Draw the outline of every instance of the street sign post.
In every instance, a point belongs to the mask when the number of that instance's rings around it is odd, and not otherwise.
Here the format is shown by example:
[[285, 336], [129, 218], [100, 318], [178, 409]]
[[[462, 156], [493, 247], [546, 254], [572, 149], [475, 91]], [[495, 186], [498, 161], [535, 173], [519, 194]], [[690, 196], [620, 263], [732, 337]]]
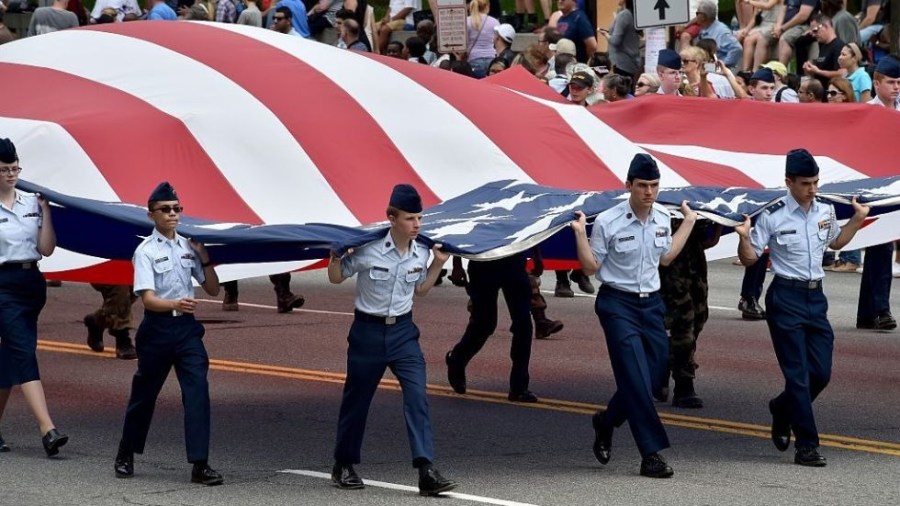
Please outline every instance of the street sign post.
[[436, 25], [437, 27], [438, 51], [442, 53], [465, 52], [467, 48], [467, 10], [465, 0], [438, 0]]
[[691, 17], [689, 10], [689, 0], [635, 0], [634, 7], [635, 26], [638, 30], [647, 28], [672, 25], [687, 24]]

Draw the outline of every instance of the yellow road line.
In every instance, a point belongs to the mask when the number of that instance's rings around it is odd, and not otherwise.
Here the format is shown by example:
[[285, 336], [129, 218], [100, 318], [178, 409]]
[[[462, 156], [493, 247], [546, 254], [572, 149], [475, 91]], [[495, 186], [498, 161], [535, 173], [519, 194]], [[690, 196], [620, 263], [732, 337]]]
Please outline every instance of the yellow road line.
[[[603, 405], [557, 399], [541, 398], [541, 402], [533, 404], [510, 403], [504, 393], [479, 390], [468, 390], [466, 395], [455, 394], [450, 387], [442, 385], [427, 385], [429, 395], [500, 404], [513, 404], [518, 407], [546, 410], [576, 414], [591, 415], [599, 409], [605, 409]], [[345, 374], [316, 370], [311, 370], [264, 364], [214, 359], [210, 359], [210, 369], [218, 371], [260, 375], [287, 379], [344, 384]], [[770, 428], [764, 425], [662, 412], [658, 414], [665, 425], [769, 439]], [[820, 434], [820, 445], [830, 447], [900, 457], [900, 443], [865, 439], [839, 435]], [[114, 358], [114, 351], [94, 352], [84, 345], [57, 341], [38, 340], [38, 350], [90, 356], [100, 358]], [[379, 386], [381, 390], [400, 391], [399, 383], [392, 379], [383, 379]]]

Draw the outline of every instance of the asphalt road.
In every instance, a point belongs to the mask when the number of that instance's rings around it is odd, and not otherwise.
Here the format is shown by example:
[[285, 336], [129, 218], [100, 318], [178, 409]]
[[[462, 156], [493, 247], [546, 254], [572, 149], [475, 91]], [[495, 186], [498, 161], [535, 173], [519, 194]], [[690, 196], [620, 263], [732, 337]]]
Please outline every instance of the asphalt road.
[[[451, 394], [442, 357], [460, 336], [467, 319], [464, 290], [445, 284], [416, 302], [415, 312], [429, 369], [430, 399], [438, 469], [460, 483], [459, 495], [432, 500], [395, 486], [415, 487], [399, 396], [389, 373], [372, 406], [359, 473], [370, 485], [363, 491], [338, 491], [323, 475], [329, 471], [346, 354], [346, 334], [351, 321], [353, 282], [328, 286], [323, 272], [295, 274], [293, 288], [308, 299], [303, 311], [276, 315], [272, 289], [265, 278], [241, 282], [241, 311], [222, 313], [218, 300], [202, 304], [198, 315], [207, 325], [206, 344], [213, 362], [210, 378], [213, 412], [211, 464], [226, 476], [226, 485], [212, 488], [189, 484], [189, 466], [185, 461], [180, 393], [173, 373], [159, 399], [146, 453], [136, 458], [136, 476], [128, 481], [114, 478], [112, 466], [135, 363], [113, 359], [111, 337], [105, 355], [88, 351], [81, 318], [98, 304], [99, 296], [89, 286], [71, 283], [52, 289], [40, 323], [42, 377], [55, 423], [72, 437], [57, 459], [45, 458], [36, 426], [18, 391], [14, 393], [0, 427], [13, 452], [0, 454], [0, 506], [107, 505], [403, 505], [407, 504], [660, 505], [893, 505], [900, 496], [900, 333], [857, 331], [854, 327], [859, 275], [829, 272], [826, 285], [836, 337], [833, 383], [814, 404], [829, 466], [816, 470], [793, 465], [793, 452], [778, 453], [768, 439], [767, 400], [781, 388], [782, 381], [764, 322], [742, 322], [736, 307], [742, 270], [722, 261], [711, 264], [711, 317], [699, 345], [698, 392], [707, 404], [702, 410], [684, 410], [658, 403], [673, 447], [663, 453], [676, 471], [671, 480], [653, 480], [638, 476], [639, 455], [626, 425], [615, 434], [612, 463], [601, 467], [591, 453], [590, 413], [611, 396], [614, 385], [603, 338], [589, 298], [557, 299], [548, 294], [550, 316], [565, 321], [565, 329], [551, 340], [534, 342], [531, 367], [532, 389], [543, 401], [535, 406], [506, 403], [509, 338], [507, 317], [501, 316], [500, 329], [468, 367], [470, 395]], [[552, 289], [553, 273], [544, 276], [545, 287]]]

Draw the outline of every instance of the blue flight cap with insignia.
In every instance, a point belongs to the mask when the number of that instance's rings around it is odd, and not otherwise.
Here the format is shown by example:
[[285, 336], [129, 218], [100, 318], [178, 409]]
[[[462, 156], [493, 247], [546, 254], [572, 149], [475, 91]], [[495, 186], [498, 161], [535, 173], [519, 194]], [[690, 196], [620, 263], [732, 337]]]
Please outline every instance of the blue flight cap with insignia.
[[17, 162], [18, 158], [15, 146], [11, 140], [7, 138], [2, 138], [4, 139], [0, 139], [0, 162], [9, 164]]
[[408, 184], [397, 184], [393, 189], [390, 197], [389, 206], [409, 213], [418, 213], [422, 212], [422, 201], [416, 189], [412, 186]]
[[635, 179], [639, 179], [651, 181], [660, 179], [660, 173], [656, 161], [648, 154], [641, 153], [634, 156], [633, 160], [631, 161], [627, 175], [627, 181], [631, 182]]
[[775, 81], [774, 74], [772, 70], [765, 67], [761, 67], [752, 74], [750, 78], [751, 81], [755, 80], [762, 81], [768, 83], [774, 83]]
[[893, 79], [900, 78], [900, 60], [892, 56], [886, 56], [880, 59], [876, 67], [875, 72], [886, 76]]
[[680, 55], [676, 51], [669, 49], [664, 49], [659, 52], [658, 59], [658, 65], [661, 66], [676, 70], [681, 70], [682, 66], [682, 61]]
[[813, 177], [819, 175], [819, 168], [813, 156], [806, 149], [796, 149], [789, 152], [786, 159], [786, 177]]
[[164, 201], [178, 201], [179, 199], [173, 186], [168, 181], [164, 181], [157, 186], [150, 195], [148, 199], [148, 205], [153, 202]]

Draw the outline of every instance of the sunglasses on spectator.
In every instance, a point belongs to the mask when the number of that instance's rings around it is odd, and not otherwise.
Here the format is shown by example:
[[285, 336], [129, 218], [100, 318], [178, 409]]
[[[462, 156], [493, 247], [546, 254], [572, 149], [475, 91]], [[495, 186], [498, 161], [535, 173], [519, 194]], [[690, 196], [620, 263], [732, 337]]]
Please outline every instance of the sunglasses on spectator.
[[841, 93], [840, 91], [834, 90], [829, 90], [828, 89], [827, 94], [830, 97], [834, 97]]
[[7, 176], [12, 175], [16, 175], [20, 173], [22, 169], [21, 167], [2, 167], [4, 168], [0, 168], [0, 175]]
[[287, 19], [286, 16], [273, 16], [273, 20], [276, 21], [282, 21]]
[[636, 86], [638, 88], [649, 87], [649, 84], [644, 82], [638, 82]]
[[154, 209], [154, 212], [158, 211], [164, 214], [169, 214], [173, 211], [178, 214], [183, 213], [184, 207], [180, 205], [173, 205], [175, 206], [168, 205], [164, 205]]

